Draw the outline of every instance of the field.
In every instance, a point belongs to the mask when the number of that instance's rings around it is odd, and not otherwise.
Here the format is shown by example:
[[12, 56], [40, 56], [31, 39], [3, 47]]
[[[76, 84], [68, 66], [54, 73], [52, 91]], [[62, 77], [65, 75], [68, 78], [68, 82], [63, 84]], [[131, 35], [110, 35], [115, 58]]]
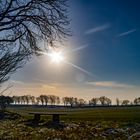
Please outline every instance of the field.
[[[81, 139], [87, 140], [98, 139], [96, 140], [108, 139], [112, 140], [116, 138], [116, 139], [120, 140], [131, 139], [136, 139], [140, 138], [140, 107], [136, 106], [138, 107], [105, 107], [87, 108], [83, 108], [79, 109], [75, 108], [69, 109], [71, 108], [46, 108], [20, 107], [16, 107], [8, 108], [8, 111], [20, 114], [21, 116], [16, 119], [13, 120], [9, 119], [2, 119], [0, 122], [0, 139], [17, 139], [21, 140], [30, 139], [34, 139], [39, 140], [37, 139], [60, 140], [83, 140]], [[47, 123], [45, 122], [50, 122], [51, 118], [51, 117], [47, 116], [43, 116], [41, 117], [42, 119], [38, 125], [32, 125], [30, 122], [33, 117], [33, 116], [28, 114], [28, 112], [64, 112], [68, 114], [69, 115], [63, 116], [61, 117], [62, 123], [65, 126], [62, 128], [58, 128], [48, 127]]]

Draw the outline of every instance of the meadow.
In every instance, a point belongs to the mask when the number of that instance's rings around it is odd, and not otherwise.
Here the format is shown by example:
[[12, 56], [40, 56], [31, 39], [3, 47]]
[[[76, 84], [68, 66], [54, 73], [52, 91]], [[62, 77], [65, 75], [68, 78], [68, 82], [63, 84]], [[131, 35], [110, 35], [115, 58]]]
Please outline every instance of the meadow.
[[[127, 121], [140, 122], [140, 106], [124, 107], [102, 107], [84, 108], [65, 108], [63, 107], [59, 108], [51, 107], [53, 108], [40, 107], [35, 107], [29, 106], [25, 107], [20, 107], [10, 108], [7, 110], [15, 112], [20, 114], [26, 118], [32, 118], [32, 115], [29, 115], [28, 112], [61, 112], [69, 114], [66, 116], [62, 116], [61, 119], [65, 121], [80, 121], [78, 120], [85, 121], [98, 121], [102, 120], [107, 121]], [[51, 118], [46, 116], [42, 118], [50, 119]]]
[[[11, 112], [14, 114], [10, 115], [14, 118], [12, 119], [6, 118], [0, 120], [0, 139], [27, 140], [41, 140], [95, 140], [115, 140], [113, 139], [120, 140], [136, 140], [140, 138], [140, 106], [132, 107], [105, 107], [83, 108], [51, 108], [39, 107], [35, 108], [30, 106], [27, 107], [11, 107], [6, 110], [8, 110], [7, 114]], [[46, 122], [48, 122], [51, 120], [51, 116], [42, 116], [40, 121], [38, 125], [30, 125], [29, 121], [30, 122], [33, 116], [28, 114], [28, 112], [64, 112], [69, 114], [61, 117], [62, 124], [64, 124], [63, 128], [48, 127]], [[12, 116], [16, 116], [15, 118]]]

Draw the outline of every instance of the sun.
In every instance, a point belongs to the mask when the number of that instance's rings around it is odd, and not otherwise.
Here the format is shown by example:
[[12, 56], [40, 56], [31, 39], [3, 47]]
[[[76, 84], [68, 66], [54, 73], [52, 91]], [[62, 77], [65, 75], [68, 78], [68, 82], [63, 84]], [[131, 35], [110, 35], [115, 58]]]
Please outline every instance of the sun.
[[63, 61], [64, 59], [64, 57], [61, 52], [53, 52], [49, 54], [50, 58], [51, 58], [52, 62], [57, 63], [57, 64]]

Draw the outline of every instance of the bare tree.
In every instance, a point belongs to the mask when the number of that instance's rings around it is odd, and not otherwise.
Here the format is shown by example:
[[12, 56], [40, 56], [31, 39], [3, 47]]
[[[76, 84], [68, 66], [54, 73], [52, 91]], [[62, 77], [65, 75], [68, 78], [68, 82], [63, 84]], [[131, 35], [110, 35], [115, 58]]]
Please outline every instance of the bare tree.
[[92, 105], [96, 106], [99, 99], [97, 98], [92, 98], [89, 102], [90, 105]]
[[59, 105], [60, 103], [60, 97], [58, 96], [56, 96], [56, 104]]
[[44, 99], [44, 95], [40, 95], [39, 97], [42, 105], [44, 105], [45, 100]]
[[32, 105], [35, 104], [35, 97], [34, 96], [30, 96], [30, 98]]
[[31, 96], [29, 95], [26, 95], [24, 96], [27, 106], [31, 100]]
[[111, 105], [112, 102], [111, 99], [110, 99], [106, 97], [106, 103], [107, 105]]
[[16, 52], [12, 52], [8, 50], [4, 51], [1, 51], [0, 49], [0, 84], [1, 84], [7, 80], [9, 79], [10, 75], [14, 72], [19, 68], [22, 67], [25, 62], [24, 60], [30, 53], [24, 50], [20, 49]]
[[44, 101], [46, 106], [47, 106], [49, 99], [50, 98], [46, 95], [44, 95]]
[[17, 101], [17, 96], [12, 96], [12, 99], [14, 103], [15, 104], [19, 103]]
[[39, 105], [40, 101], [40, 97], [36, 97], [36, 104]]
[[136, 105], [140, 104], [140, 97], [134, 99], [134, 104]]
[[[53, 46], [54, 46], [55, 42], [64, 38], [68, 35], [69, 35], [69, 31], [68, 27], [69, 21], [67, 15], [67, 8], [66, 1], [68, 0], [23, 0], [1, 0], [0, 3], [0, 83], [1, 83], [8, 79], [11, 73], [15, 72], [15, 70], [23, 65], [21, 62], [30, 56], [34, 54], [38, 55], [39, 54], [46, 49], [47, 49], [48, 45]], [[40, 42], [45, 42], [46, 46], [42, 47], [42, 45], [40, 45]]]
[[69, 97], [64, 97], [63, 96], [62, 101], [64, 104], [64, 106], [67, 106], [69, 103]]
[[104, 106], [105, 105], [111, 105], [112, 102], [111, 99], [108, 98], [104, 96], [101, 96], [99, 99], [100, 102], [102, 103], [100, 104]]
[[105, 96], [101, 96], [99, 99], [99, 100], [101, 103], [101, 105], [105, 105], [106, 103], [106, 97]]
[[56, 101], [56, 96], [54, 95], [48, 95], [49, 99], [49, 104], [50, 102], [51, 106], [55, 105]]
[[117, 97], [116, 99], [116, 105], [119, 106], [120, 105], [120, 101]]
[[85, 105], [86, 101], [85, 100], [81, 98], [82, 99], [78, 99], [78, 105], [81, 107]]
[[4, 95], [0, 96], [0, 107], [3, 111], [8, 105], [11, 105], [9, 104], [13, 102], [12, 98], [8, 96], [2, 96]]
[[131, 102], [129, 100], [124, 100], [122, 101], [122, 105], [128, 106], [127, 105]]

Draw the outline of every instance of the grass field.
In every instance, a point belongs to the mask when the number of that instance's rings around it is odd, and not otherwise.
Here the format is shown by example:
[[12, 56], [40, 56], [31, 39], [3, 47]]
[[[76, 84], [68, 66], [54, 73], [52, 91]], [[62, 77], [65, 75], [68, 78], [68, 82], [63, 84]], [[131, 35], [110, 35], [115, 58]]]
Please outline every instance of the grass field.
[[[136, 107], [105, 107], [87, 108], [78, 109], [74, 108], [75, 109], [67, 108], [68, 109], [62, 108], [56, 108], [58, 109], [52, 108], [48, 108], [50, 109], [45, 108], [41, 108], [23, 107], [13, 108], [9, 108], [9, 110], [16, 112], [27, 118], [31, 118], [32, 116], [27, 113], [30, 112], [64, 112], [69, 114], [66, 116], [61, 116], [62, 120], [68, 121], [98, 121], [102, 120], [107, 121], [127, 121], [140, 122], [140, 107], [138, 106]], [[48, 119], [51, 118], [48, 116], [47, 118], [46, 116], [44, 117]]]
[[[1, 119], [0, 122], [0, 140], [115, 140], [139, 140], [140, 138], [140, 107], [107, 107], [85, 108], [78, 109], [74, 108], [73, 109], [67, 108], [38, 108], [34, 108], [30, 106], [31, 107], [16, 107], [8, 108], [8, 113], [13, 112], [15, 112], [15, 115], [19, 116], [15, 119], [14, 120], [10, 119]], [[64, 127], [48, 127], [49, 121], [51, 118], [46, 116], [42, 117], [42, 119], [37, 125], [32, 122], [31, 120], [32, 116], [28, 114], [30, 112], [64, 112], [69, 114], [66, 116], [61, 117], [61, 120], [65, 122], [62, 123]], [[20, 117], [18, 114], [22, 115]]]

